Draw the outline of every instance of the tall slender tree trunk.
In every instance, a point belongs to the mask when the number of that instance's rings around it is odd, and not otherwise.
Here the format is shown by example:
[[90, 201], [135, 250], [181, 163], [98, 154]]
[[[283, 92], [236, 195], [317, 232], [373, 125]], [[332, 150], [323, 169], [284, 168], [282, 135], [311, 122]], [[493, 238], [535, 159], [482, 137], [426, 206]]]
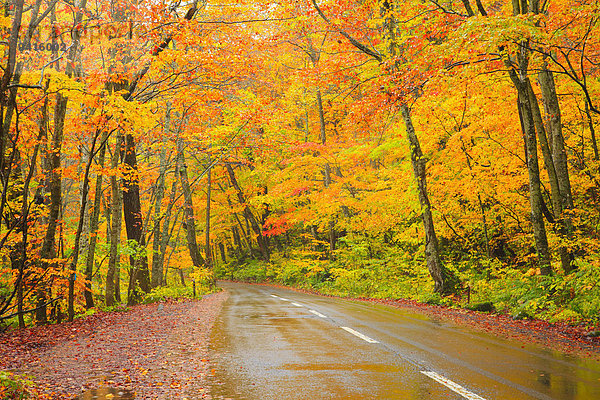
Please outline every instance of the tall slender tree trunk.
[[[84, 192], [83, 187], [84, 185], [82, 181], [79, 181], [79, 202], [80, 206], [85, 205], [84, 217], [81, 235], [81, 242], [79, 250], [80, 251], [79, 258], [83, 259], [86, 254], [86, 250], [89, 248], [90, 226], [90, 203], [87, 199], [83, 200]], [[84, 145], [80, 145], [80, 160], [78, 164], [77, 173], [78, 176], [82, 176], [90, 156], [92, 149], [88, 152]], [[89, 185], [88, 187], [88, 193], [89, 191]]]
[[[57, 207], [53, 210], [52, 195], [53, 171], [52, 165], [54, 149], [53, 144], [48, 144], [48, 124], [49, 120], [48, 109], [49, 98], [47, 96], [42, 107], [42, 116], [40, 122], [40, 134], [44, 139], [44, 160], [42, 168], [45, 177], [44, 188], [45, 193], [44, 202], [49, 210], [49, 214], [47, 224], [47, 229], [40, 253], [41, 262], [43, 269], [48, 268], [50, 264], [46, 260], [55, 258], [55, 238], [58, 215], [58, 208], [60, 205], [60, 198]], [[39, 282], [38, 287], [36, 291], [38, 300], [36, 314], [36, 322], [41, 325], [47, 323], [46, 293], [49, 288], [43, 282]], [[51, 220], [54, 216], [54, 221]]]
[[184, 197], [184, 214], [185, 216], [184, 221], [186, 232], [187, 244], [192, 262], [195, 267], [200, 267], [204, 265], [205, 261], [200, 253], [197, 242], [196, 227], [193, 206], [192, 194], [189, 181], [183, 146], [183, 140], [179, 137], [177, 142], [178, 152], [178, 158], [179, 176]]
[[242, 253], [242, 247], [241, 240], [239, 232], [238, 227], [234, 225], [231, 229], [233, 238], [234, 246], [237, 250], [236, 252], [238, 257], [240, 257]]
[[[481, 195], [478, 191], [477, 196], [478, 200], [478, 204], [480, 209], [482, 221], [484, 236], [484, 245], [487, 258], [490, 259], [491, 255], [489, 242], [489, 238], [487, 222], [486, 214], [484, 204]], [[470, 159], [470, 156], [466, 148], [463, 143], [462, 149], [465, 155], [467, 165], [470, 171], [474, 170], [473, 169]]]
[[[553, 73], [545, 66], [538, 74], [538, 79], [542, 92], [542, 98], [549, 129], [552, 145], [552, 158], [556, 174], [557, 183], [559, 187], [559, 198], [557, 202], [560, 206], [560, 213], [556, 213], [555, 217], [560, 226], [560, 235], [562, 239], [571, 239], [573, 232], [573, 225], [572, 218], [570, 213], [573, 208], [573, 202], [567, 158], [562, 130], [561, 111], [556, 90]], [[572, 252], [568, 250], [568, 246], [560, 245], [559, 250], [563, 269], [567, 274], [574, 269]]]
[[[110, 236], [110, 248], [109, 261], [106, 280], [105, 304], [109, 307], [113, 306], [116, 300], [120, 301], [120, 285], [118, 285], [120, 272], [119, 259], [119, 252], [122, 223], [122, 190], [115, 174], [113, 173], [110, 178], [112, 198], [111, 205], [111, 218], [112, 222]], [[122, 140], [122, 135], [119, 134], [116, 141], [115, 151], [114, 151], [111, 162], [111, 168], [115, 172], [119, 164], [119, 150]], [[118, 300], [116, 295], [118, 292]]]
[[484, 205], [482, 201], [481, 196], [482, 195], [478, 194], [478, 201], [480, 209], [482, 220], [483, 227], [484, 231], [485, 249], [487, 258], [490, 259], [491, 257], [489, 238], [487, 222], [486, 214]]
[[[327, 141], [326, 127], [325, 122], [321, 91], [318, 88], [317, 93], [317, 101], [320, 125], [320, 139], [322, 144], [325, 145]], [[333, 260], [333, 252], [335, 248], [336, 235], [335, 228], [334, 216], [330, 216], [330, 221], [329, 219], [328, 225], [329, 253], [329, 258]], [[327, 189], [332, 183], [331, 174], [332, 173], [330, 164], [326, 161], [323, 171], [324, 185]]]
[[[14, 98], [16, 98], [16, 88], [9, 89], [9, 85], [14, 76], [17, 65], [17, 52], [24, 8], [24, 0], [15, 0], [12, 6], [13, 15], [11, 28], [7, 43], [8, 47], [5, 54], [6, 60], [6, 65], [3, 69], [3, 74], [0, 80], [0, 114], [2, 126], [0, 133], [0, 172], [4, 178], [3, 185], [3, 193], [7, 188], [8, 179], [10, 175], [7, 170], [7, 164], [5, 158], [6, 151], [9, 140], [10, 128], [14, 106]], [[3, 210], [5, 203], [5, 196], [3, 196], [3, 200], [0, 206], [0, 216], [4, 215]]]
[[208, 163], [209, 167], [207, 173], [207, 188], [206, 213], [205, 234], [206, 262], [206, 266], [210, 268], [211, 266], [211, 255], [210, 232], [210, 228], [211, 206], [211, 187], [212, 182], [211, 171], [212, 167], [210, 165], [211, 161], [209, 156]]
[[[234, 217], [238, 223], [239, 230], [237, 226], [235, 232], [238, 232], [238, 238], [243, 238], [246, 245], [248, 249], [249, 254], [251, 257], [255, 255], [259, 257], [260, 255], [260, 251], [255, 251], [250, 235], [249, 226], [249, 222], [245, 217], [244, 220], [246, 223], [246, 229], [244, 229], [244, 225], [241, 220], [237, 213], [234, 213]], [[241, 240], [240, 242], [240, 254], [241, 252]], [[241, 236], [239, 236], [240, 230], [241, 232]]]
[[599, 153], [594, 122], [590, 109], [589, 101], [586, 98], [585, 105], [585, 112], [588, 119], [588, 124], [590, 131], [590, 136], [592, 144], [592, 147], [594, 155], [594, 160], [600, 160], [600, 153]]
[[[132, 241], [137, 244], [136, 247], [141, 248], [145, 246], [145, 239], [143, 233], [144, 222], [143, 222], [139, 190], [139, 181], [135, 141], [131, 134], [125, 134], [125, 147], [123, 160], [126, 167], [123, 189], [123, 205], [124, 217], [128, 240]], [[141, 293], [138, 292], [138, 287], [142, 292], [147, 293], [150, 291], [150, 281], [147, 256], [144, 254], [135, 254], [130, 257], [131, 269], [128, 291], [128, 305], [137, 304], [140, 300]]]
[[74, 288], [76, 279], [78, 258], [79, 258], [81, 238], [85, 216], [85, 211], [87, 206], [87, 202], [89, 187], [89, 176], [96, 144], [99, 135], [97, 131], [94, 134], [90, 148], [90, 151], [83, 178], [82, 199], [80, 208], [78, 225], [75, 236], [75, 241], [73, 251], [71, 257], [70, 272], [68, 292], [68, 315], [69, 321], [73, 321], [74, 315]]
[[529, 181], [529, 196], [531, 212], [531, 219], [541, 273], [548, 276], [551, 272], [550, 256], [547, 237], [543, 214], [542, 206], [543, 201], [541, 189], [537, 148], [536, 132], [533, 114], [529, 100], [529, 96], [526, 84], [522, 82], [519, 78], [515, 78], [516, 72], [512, 77], [518, 92], [518, 106], [522, 129], [525, 141], [526, 157]]
[[218, 246], [219, 248], [220, 253], [222, 262], [225, 263], [227, 262], [227, 258], [225, 248], [225, 244], [224, 246], [223, 242], [219, 242]]
[[322, 144], [326, 144], [326, 128], [324, 115], [324, 111], [322, 99], [322, 95], [320, 89], [317, 89], [317, 104], [319, 117], [320, 129], [320, 140]]
[[250, 224], [257, 238], [257, 240], [262, 257], [265, 261], [269, 261], [270, 256], [268, 247], [267, 247], [265, 239], [262, 233], [262, 227], [258, 223], [255, 217], [251, 211], [246, 201], [245, 196], [238, 183], [233, 170], [232, 166], [230, 164], [226, 164], [226, 169], [228, 173], [232, 187], [236, 190], [238, 198], [240, 204], [244, 206], [244, 216]]
[[[548, 137], [544, 124], [538, 101], [531, 84], [528, 79], [526, 85], [528, 86], [529, 100], [535, 126], [539, 139], [545, 165], [549, 178], [551, 191], [552, 213], [559, 235], [564, 240], [569, 230], [566, 225], [566, 221], [570, 223], [570, 218], [566, 219], [563, 218], [564, 212], [564, 203], [561, 199], [561, 186], [559, 182], [556, 165]], [[571, 256], [567, 247], [561, 244], [558, 248], [563, 269], [567, 274], [571, 269]]]
[[525, 82], [528, 92], [528, 96], [534, 124], [540, 143], [544, 162], [549, 178], [550, 184], [552, 205], [555, 219], [559, 219], [562, 213], [562, 203], [560, 199], [560, 189], [550, 144], [543, 120], [538, 101], [531, 84], [529, 80]]
[[[435, 229], [432, 211], [427, 189], [426, 168], [426, 161], [421, 149], [419, 140], [412, 121], [411, 110], [404, 101], [400, 107], [405, 126], [410, 147], [411, 161], [417, 186], [422, 218], [425, 234], [425, 251], [427, 267], [434, 282], [434, 289], [435, 293], [448, 294], [455, 291], [456, 279], [444, 266], [441, 261], [439, 245]], [[389, 1], [382, 4], [381, 15], [383, 19], [383, 24], [387, 34], [388, 51], [392, 59], [402, 55], [397, 40], [397, 30], [396, 12], [398, 8], [398, 2]], [[392, 69], [398, 69], [395, 64]]]
[[[85, 274], [86, 272], [86, 281], [84, 295], [87, 309], [94, 307], [94, 300], [92, 290], [93, 268], [94, 266], [96, 245], [102, 196], [102, 187], [103, 175], [101, 171], [96, 176], [93, 210], [90, 217], [89, 226], [90, 230], [89, 245], [87, 250], [86, 265]], [[104, 167], [106, 147], [106, 142], [109, 132], [105, 131], [101, 137], [101, 146], [98, 157], [98, 163], [101, 169]]]
[[432, 212], [427, 190], [426, 173], [426, 162], [420, 146], [420, 144], [413, 125], [410, 110], [404, 103], [401, 107], [401, 111], [405, 126], [410, 147], [411, 163], [412, 163], [414, 176], [417, 183], [418, 194], [421, 207], [421, 213], [425, 234], [425, 251], [427, 266], [430, 274], [434, 281], [434, 292], [444, 294], [451, 293], [454, 289], [452, 280], [449, 276], [441, 261], [438, 241], [435, 229]]
[[[165, 264], [164, 264], [167, 247], [171, 235], [169, 232], [169, 228], [171, 224], [171, 220], [172, 210], [174, 205], [177, 192], [178, 172], [178, 166], [175, 167], [174, 177], [170, 193], [169, 202], [166, 209], [163, 222], [159, 254], [158, 264], [156, 268], [160, 268], [163, 278], [160, 284], [165, 286], [166, 278], [166, 271], [163, 276], [163, 272], [165, 269]], [[176, 225], [174, 220], [173, 227]]]
[[160, 157], [159, 176], [156, 185], [156, 191], [154, 213], [153, 242], [152, 261], [152, 279], [151, 283], [153, 288], [160, 286], [163, 280], [163, 271], [160, 254], [161, 234], [161, 222], [162, 202], [164, 197], [165, 187], [165, 177], [167, 168], [166, 155], [166, 149], [164, 137], [170, 134], [171, 111], [170, 104], [167, 104], [167, 108], [165, 116], [165, 121], [163, 134], [160, 139], [162, 143]]

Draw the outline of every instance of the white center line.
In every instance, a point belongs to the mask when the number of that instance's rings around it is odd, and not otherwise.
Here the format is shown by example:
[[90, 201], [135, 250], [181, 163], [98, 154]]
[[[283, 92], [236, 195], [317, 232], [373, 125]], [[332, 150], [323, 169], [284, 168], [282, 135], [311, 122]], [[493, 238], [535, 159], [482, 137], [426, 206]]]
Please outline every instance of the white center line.
[[269, 296], [271, 296], [275, 298], [279, 298], [280, 297], [272, 294]]
[[432, 371], [419, 371], [423, 374], [440, 383], [469, 400], [485, 400], [484, 398], [476, 394], [471, 392], [458, 384]]
[[341, 328], [350, 333], [368, 342], [369, 343], [379, 343], [379, 342], [359, 332], [358, 332], [351, 328], [342, 326]]
[[291, 304], [298, 307], [304, 307], [304, 306], [295, 302], [292, 302]]
[[319, 317], [323, 318], [327, 318], [328, 317], [324, 315], [315, 310], [309, 309], [309, 313], [310, 312]]
[[291, 301], [287, 299], [282, 297], [278, 297], [281, 299], [279, 300], [287, 301]]

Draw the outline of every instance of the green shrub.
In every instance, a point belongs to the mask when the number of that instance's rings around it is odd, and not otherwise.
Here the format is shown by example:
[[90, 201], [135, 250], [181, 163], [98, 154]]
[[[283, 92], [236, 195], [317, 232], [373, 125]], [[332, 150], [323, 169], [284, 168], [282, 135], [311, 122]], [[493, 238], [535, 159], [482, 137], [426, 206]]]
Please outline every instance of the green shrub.
[[232, 276], [234, 280], [244, 281], [251, 282], [264, 282], [270, 280], [274, 275], [270, 269], [268, 263], [258, 260], [250, 260], [245, 263], [240, 265], [233, 271]]
[[146, 294], [143, 299], [143, 303], [145, 304], [168, 300], [169, 299], [193, 298], [193, 292], [191, 286], [176, 286], [174, 287], [158, 287], [151, 290], [151, 292]]
[[464, 307], [470, 310], [482, 312], [495, 312], [496, 310], [493, 303], [491, 302], [481, 302], [483, 303], [479, 303], [471, 304]]
[[439, 293], [435, 293], [431, 292], [432, 293], [425, 293], [418, 298], [418, 301], [428, 304], [433, 305], [441, 305], [442, 303], [442, 297]]
[[4, 371], [0, 371], [0, 399], [10, 400], [33, 399], [37, 398], [37, 393], [34, 382], [27, 378], [27, 377], [16, 375], [12, 373]]
[[552, 323], [558, 322], [577, 323], [582, 319], [582, 315], [573, 310], [565, 309], [549, 317], [548, 321]]

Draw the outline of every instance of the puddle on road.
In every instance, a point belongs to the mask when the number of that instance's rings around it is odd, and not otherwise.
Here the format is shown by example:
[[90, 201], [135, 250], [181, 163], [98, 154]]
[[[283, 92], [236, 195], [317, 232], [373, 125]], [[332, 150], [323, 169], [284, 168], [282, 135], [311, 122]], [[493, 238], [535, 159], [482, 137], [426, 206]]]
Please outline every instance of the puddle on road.
[[83, 393], [76, 398], [79, 400], [100, 400], [104, 399], [119, 400], [133, 400], [135, 396], [132, 392], [124, 389], [121, 389], [106, 387], [102, 388], [98, 388], [89, 390]]
[[359, 371], [379, 373], [403, 373], [405, 369], [402, 369], [397, 366], [384, 363], [380, 364], [370, 363], [341, 363], [337, 364], [333, 363], [322, 363], [308, 364], [305, 363], [301, 364], [286, 364], [281, 366], [281, 369], [284, 369], [292, 371], [316, 371], [320, 372], [329, 371], [346, 371], [350, 373], [354, 371]]

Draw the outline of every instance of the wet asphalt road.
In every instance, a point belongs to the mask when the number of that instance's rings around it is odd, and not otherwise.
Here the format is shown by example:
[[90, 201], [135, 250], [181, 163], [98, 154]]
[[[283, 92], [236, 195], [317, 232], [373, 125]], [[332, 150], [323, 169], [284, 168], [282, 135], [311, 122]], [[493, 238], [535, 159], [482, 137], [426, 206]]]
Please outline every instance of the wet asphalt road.
[[482, 400], [503, 399], [600, 399], [600, 363], [540, 348], [532, 345], [508, 341], [408, 311], [375, 304], [328, 298], [263, 286], [232, 283], [221, 283], [230, 295], [212, 332], [211, 349], [214, 370], [211, 392], [217, 398], [257, 400], [270, 399], [459, 399]]

